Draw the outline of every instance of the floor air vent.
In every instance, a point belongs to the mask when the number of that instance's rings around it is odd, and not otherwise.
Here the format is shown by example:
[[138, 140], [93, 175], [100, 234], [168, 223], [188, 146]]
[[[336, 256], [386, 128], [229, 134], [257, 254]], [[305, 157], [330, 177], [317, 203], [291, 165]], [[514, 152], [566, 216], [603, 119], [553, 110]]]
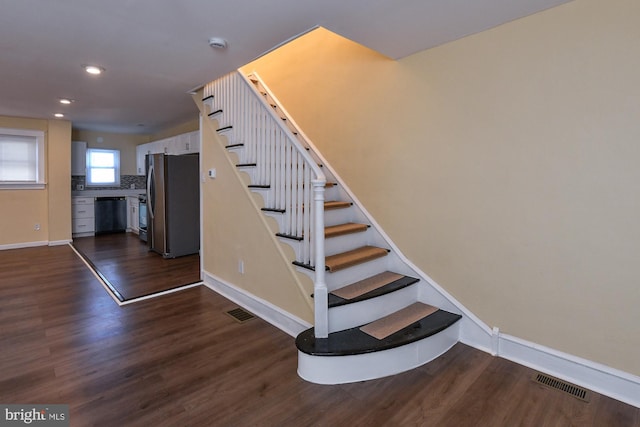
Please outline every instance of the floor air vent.
[[243, 323], [252, 319], [256, 317], [255, 316], [241, 308], [237, 308], [226, 312], [226, 314], [230, 316], [235, 320], [240, 323]]
[[553, 377], [538, 373], [534, 376], [534, 381], [542, 385], [564, 392], [573, 396], [583, 401], [588, 402], [589, 400], [589, 395], [588, 390], [582, 388], [558, 379]]

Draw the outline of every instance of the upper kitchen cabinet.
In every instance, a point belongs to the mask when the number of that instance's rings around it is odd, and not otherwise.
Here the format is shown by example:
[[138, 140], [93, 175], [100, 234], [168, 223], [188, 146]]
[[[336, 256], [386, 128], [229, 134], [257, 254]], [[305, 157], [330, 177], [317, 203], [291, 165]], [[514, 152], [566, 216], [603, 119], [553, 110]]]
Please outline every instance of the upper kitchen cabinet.
[[87, 142], [81, 141], [72, 141], [71, 166], [71, 175], [78, 176], [82, 176], [86, 175], [86, 158]]
[[170, 154], [183, 154], [196, 153], [200, 151], [200, 142], [199, 131], [191, 132], [179, 135], [174, 139], [173, 150]]
[[138, 175], [144, 176], [146, 172], [146, 167], [145, 156], [148, 154], [154, 154], [161, 153], [173, 155], [177, 155], [195, 153], [199, 153], [200, 149], [200, 135], [199, 131], [193, 131], [176, 136], [139, 145], [136, 148], [136, 167]]
[[136, 174], [143, 177], [146, 173], [146, 169], [145, 156], [150, 153], [151, 145], [147, 144], [136, 145]]

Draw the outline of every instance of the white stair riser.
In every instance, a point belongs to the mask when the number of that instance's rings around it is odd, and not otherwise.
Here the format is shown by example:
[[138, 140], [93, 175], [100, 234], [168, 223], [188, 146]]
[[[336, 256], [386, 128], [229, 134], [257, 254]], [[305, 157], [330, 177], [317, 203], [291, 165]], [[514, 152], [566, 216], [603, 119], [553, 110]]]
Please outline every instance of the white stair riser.
[[214, 110], [209, 113], [211, 113], [215, 112], [215, 114], [209, 115], [208, 116], [209, 119], [212, 120], [216, 120], [219, 122], [223, 120], [222, 115], [224, 114], [221, 112], [217, 112], [220, 110]]
[[351, 208], [344, 208], [342, 209], [335, 209], [325, 210], [324, 214], [325, 224], [327, 226], [336, 225], [355, 221], [355, 216], [351, 210]]
[[413, 343], [387, 350], [368, 353], [359, 355], [337, 356], [312, 356], [298, 351], [298, 375], [307, 381], [319, 384], [339, 384], [355, 382], [384, 377], [407, 371], [425, 364], [441, 355], [455, 345], [459, 337], [459, 321], [455, 324], [435, 335]]
[[[368, 262], [345, 269], [334, 272], [327, 272], [325, 276], [325, 280], [329, 291], [339, 288], [358, 281], [370, 276], [387, 271], [389, 268], [388, 264], [384, 258], [379, 259]], [[298, 271], [309, 276], [313, 280], [315, 272], [311, 270], [303, 268], [297, 268]]]
[[329, 332], [339, 331], [366, 324], [404, 308], [416, 301], [418, 296], [418, 288], [417, 283], [384, 296], [329, 309]]
[[211, 109], [213, 108], [214, 98], [210, 98], [204, 101], [203, 100], [204, 109], [204, 113], [207, 114], [215, 110]]
[[[293, 239], [278, 237], [278, 240], [283, 244], [290, 246], [293, 250], [295, 254], [295, 259], [300, 259], [301, 254], [300, 253], [302, 246], [301, 242]], [[313, 276], [309, 276], [312, 277], [313, 279]], [[306, 270], [309, 271], [311, 270]]]
[[325, 239], [325, 254], [328, 256], [344, 252], [370, 244], [368, 233], [364, 232], [354, 233]]
[[253, 182], [255, 181], [254, 176], [255, 178], [255, 167], [239, 167], [236, 169], [240, 172], [245, 173], [247, 174], [249, 178], [249, 182]]
[[[283, 228], [283, 224], [284, 218], [282, 214], [277, 212], [262, 211], [263, 213], [264, 214], [271, 218], [272, 218], [277, 222], [278, 226], [278, 230], [282, 230]], [[282, 239], [283, 243], [288, 243], [283, 240]]]

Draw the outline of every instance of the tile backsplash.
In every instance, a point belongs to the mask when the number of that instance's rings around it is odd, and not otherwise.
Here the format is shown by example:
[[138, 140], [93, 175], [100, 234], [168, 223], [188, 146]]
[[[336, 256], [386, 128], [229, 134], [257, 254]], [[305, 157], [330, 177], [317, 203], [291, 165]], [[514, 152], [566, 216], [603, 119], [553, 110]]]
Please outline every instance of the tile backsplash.
[[135, 188], [136, 189], [146, 189], [146, 179], [144, 176], [132, 175], [121, 175], [120, 180], [120, 187], [96, 187], [94, 186], [87, 188], [86, 183], [86, 176], [74, 175], [71, 178], [71, 191], [78, 191], [79, 186], [85, 190], [106, 190], [129, 189]]

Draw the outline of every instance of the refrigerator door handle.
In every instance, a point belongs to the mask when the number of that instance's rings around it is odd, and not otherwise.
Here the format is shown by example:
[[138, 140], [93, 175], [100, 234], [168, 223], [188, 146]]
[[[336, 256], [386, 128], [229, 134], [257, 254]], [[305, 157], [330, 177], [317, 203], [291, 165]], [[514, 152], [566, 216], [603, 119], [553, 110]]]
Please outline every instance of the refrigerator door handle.
[[147, 208], [151, 219], [155, 218], [154, 217], [153, 207], [154, 201], [153, 203], [152, 197], [151, 184], [153, 180], [154, 168], [153, 164], [152, 163], [149, 167], [149, 172], [147, 178], [147, 190], [146, 188], [147, 196]]

